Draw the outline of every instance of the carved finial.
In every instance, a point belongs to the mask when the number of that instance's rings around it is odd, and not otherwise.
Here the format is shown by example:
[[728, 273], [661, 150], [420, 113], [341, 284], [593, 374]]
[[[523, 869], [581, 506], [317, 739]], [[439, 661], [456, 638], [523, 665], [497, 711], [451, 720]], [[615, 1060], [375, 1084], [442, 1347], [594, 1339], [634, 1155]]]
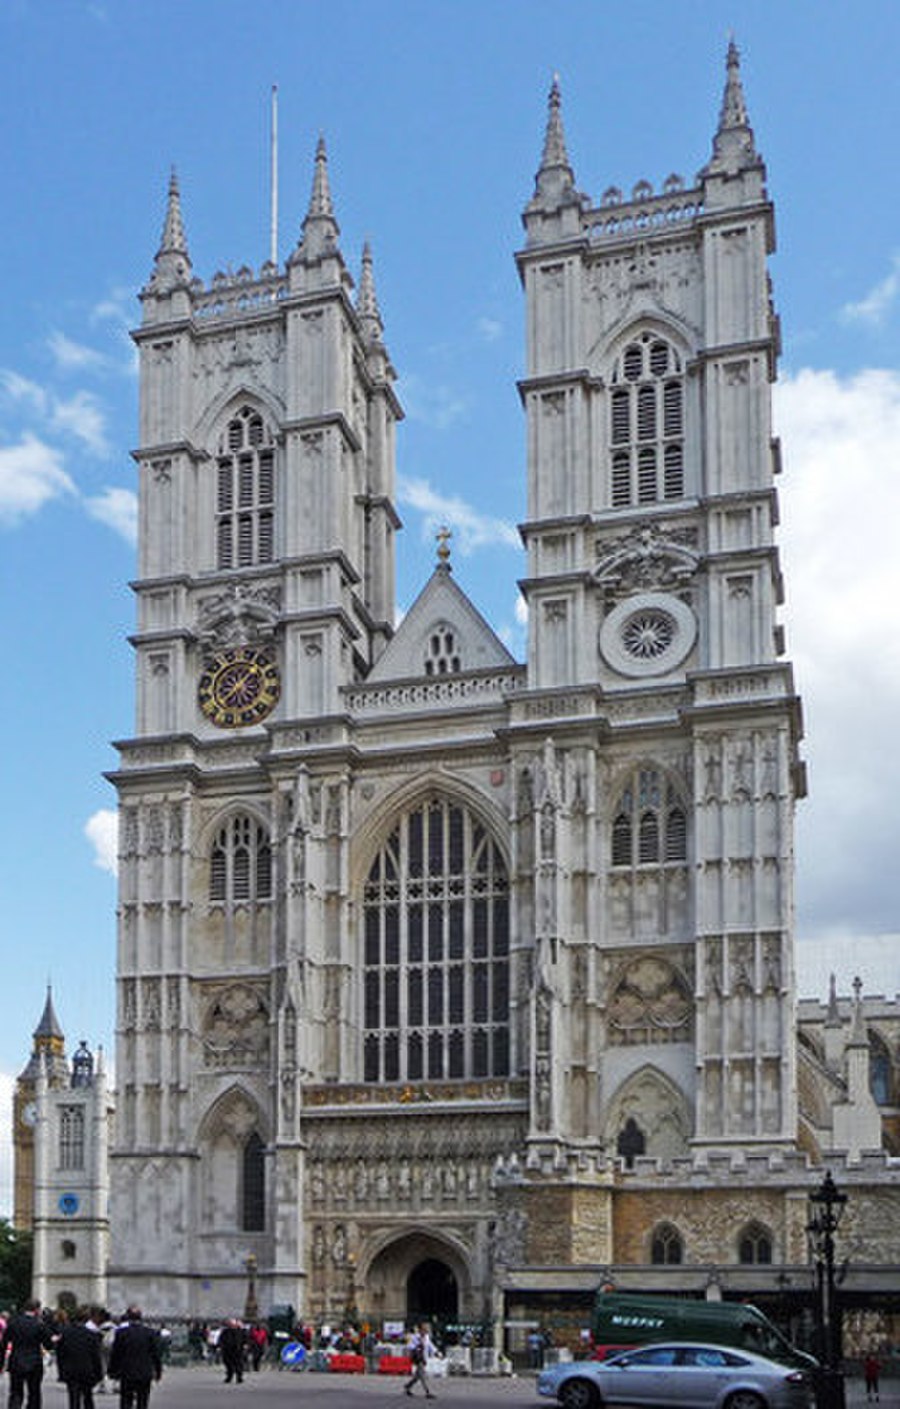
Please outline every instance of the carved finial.
[[314, 259], [335, 250], [340, 229], [335, 218], [329, 182], [327, 154], [324, 136], [319, 136], [316, 151], [312, 186], [308, 210], [303, 222], [300, 252]]
[[363, 248], [360, 281], [356, 305], [362, 328], [364, 338], [367, 343], [380, 342], [383, 332], [383, 325], [376, 295], [371, 250], [367, 240]]
[[170, 176], [165, 219], [159, 248], [156, 255], [149, 289], [158, 294], [164, 294], [189, 283], [192, 272], [181, 208], [179, 184], [176, 171], [173, 165]]
[[449, 541], [452, 536], [452, 531], [444, 524], [437, 532], [435, 536], [438, 543], [437, 554], [438, 562], [440, 567], [450, 570], [450, 552]]

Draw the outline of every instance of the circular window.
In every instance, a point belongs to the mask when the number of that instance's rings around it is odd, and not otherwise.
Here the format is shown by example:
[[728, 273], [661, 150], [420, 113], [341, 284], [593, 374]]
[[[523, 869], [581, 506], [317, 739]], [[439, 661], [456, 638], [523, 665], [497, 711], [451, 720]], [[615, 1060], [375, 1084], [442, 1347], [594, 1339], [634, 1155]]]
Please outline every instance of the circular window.
[[643, 593], [633, 597], [615, 607], [605, 619], [600, 632], [600, 651], [607, 663], [620, 674], [633, 677], [663, 674], [675, 668], [686, 658], [696, 640], [696, 622], [692, 610], [676, 597], [658, 593]]

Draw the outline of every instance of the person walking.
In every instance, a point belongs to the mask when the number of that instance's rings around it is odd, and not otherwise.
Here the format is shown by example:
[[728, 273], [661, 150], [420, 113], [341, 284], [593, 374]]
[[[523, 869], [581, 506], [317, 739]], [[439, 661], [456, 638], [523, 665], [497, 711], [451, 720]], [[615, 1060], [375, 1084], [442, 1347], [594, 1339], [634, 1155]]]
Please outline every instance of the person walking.
[[880, 1402], [880, 1379], [881, 1363], [874, 1351], [870, 1351], [863, 1360], [863, 1370], [867, 1401]]
[[141, 1309], [135, 1306], [130, 1306], [114, 1335], [107, 1372], [110, 1378], [119, 1380], [120, 1409], [147, 1409], [152, 1382], [160, 1380], [162, 1373], [162, 1360], [159, 1338], [155, 1331], [143, 1323]]
[[60, 1379], [67, 1385], [69, 1409], [94, 1409], [94, 1388], [103, 1380], [103, 1367], [100, 1332], [89, 1322], [89, 1313], [85, 1310], [76, 1315], [75, 1319], [63, 1327], [56, 1343], [56, 1357]]
[[221, 1330], [218, 1343], [221, 1360], [226, 1372], [225, 1383], [237, 1382], [242, 1383], [243, 1377], [245, 1350], [245, 1341], [244, 1328], [237, 1318], [229, 1318]]
[[430, 1388], [426, 1372], [428, 1358], [437, 1356], [437, 1351], [431, 1339], [428, 1325], [422, 1322], [415, 1330], [409, 1344], [409, 1352], [413, 1373], [404, 1386], [405, 1392], [410, 1397], [416, 1384], [421, 1384], [426, 1398], [436, 1398]]
[[27, 1409], [41, 1409], [44, 1366], [43, 1359], [44, 1351], [50, 1349], [53, 1342], [51, 1329], [41, 1316], [41, 1302], [32, 1298], [24, 1306], [21, 1312], [10, 1317], [0, 1342], [0, 1371], [5, 1364], [10, 1377], [8, 1401], [8, 1409], [21, 1409], [27, 1392]]

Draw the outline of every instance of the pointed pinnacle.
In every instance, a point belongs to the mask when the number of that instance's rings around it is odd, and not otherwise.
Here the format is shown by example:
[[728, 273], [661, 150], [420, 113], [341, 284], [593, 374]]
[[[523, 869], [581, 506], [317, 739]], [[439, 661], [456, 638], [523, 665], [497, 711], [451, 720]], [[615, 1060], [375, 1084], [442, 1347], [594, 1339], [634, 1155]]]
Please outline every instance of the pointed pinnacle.
[[561, 93], [558, 75], [554, 74], [548, 100], [548, 117], [541, 163], [541, 170], [551, 167], [569, 166], [561, 115]]
[[188, 255], [187, 244], [181, 209], [179, 184], [175, 167], [172, 166], [169, 184], [166, 214], [158, 256], [166, 254]]
[[358, 314], [362, 323], [367, 342], [380, 340], [383, 330], [383, 325], [376, 295], [371, 250], [367, 240], [363, 248], [360, 281], [356, 304]]
[[324, 136], [320, 134], [317, 145], [312, 190], [307, 218], [314, 217], [333, 217], [333, 208], [329, 184], [326, 147]]
[[739, 51], [733, 37], [729, 42], [726, 65], [727, 69], [726, 85], [724, 91], [719, 121], [719, 132], [732, 127], [748, 127], [749, 121], [740, 73], [740, 60]]

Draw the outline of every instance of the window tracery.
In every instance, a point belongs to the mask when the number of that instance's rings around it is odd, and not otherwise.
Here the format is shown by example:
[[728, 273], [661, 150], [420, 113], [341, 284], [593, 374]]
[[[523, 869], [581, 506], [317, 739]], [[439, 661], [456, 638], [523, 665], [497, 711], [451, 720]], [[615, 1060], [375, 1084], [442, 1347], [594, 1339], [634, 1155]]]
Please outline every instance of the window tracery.
[[272, 893], [272, 866], [271, 847], [266, 829], [254, 819], [246, 815], [239, 815], [230, 819], [217, 833], [210, 855], [209, 895], [211, 902], [232, 906], [270, 900]]
[[755, 1221], [746, 1225], [739, 1234], [738, 1243], [738, 1262], [744, 1265], [767, 1265], [772, 1263], [773, 1244], [771, 1232], [761, 1224]]
[[647, 331], [628, 344], [615, 365], [611, 379], [610, 414], [611, 506], [622, 507], [680, 499], [684, 493], [684, 380], [682, 359], [672, 343]]
[[230, 420], [220, 443], [217, 459], [216, 500], [216, 566], [221, 569], [243, 568], [272, 562], [274, 555], [275, 453], [273, 434], [258, 411], [245, 404]]
[[684, 1250], [682, 1237], [676, 1227], [670, 1223], [660, 1223], [653, 1231], [651, 1238], [651, 1263], [655, 1265], [674, 1265], [682, 1263]]
[[509, 885], [506, 867], [498, 847], [481, 822], [464, 805], [435, 799], [402, 815], [372, 866], [364, 889], [364, 1077], [365, 1081], [438, 1079], [509, 1074]]
[[620, 868], [685, 862], [687, 858], [687, 814], [677, 790], [659, 769], [638, 767], [622, 790], [613, 817], [611, 833], [611, 865]]

